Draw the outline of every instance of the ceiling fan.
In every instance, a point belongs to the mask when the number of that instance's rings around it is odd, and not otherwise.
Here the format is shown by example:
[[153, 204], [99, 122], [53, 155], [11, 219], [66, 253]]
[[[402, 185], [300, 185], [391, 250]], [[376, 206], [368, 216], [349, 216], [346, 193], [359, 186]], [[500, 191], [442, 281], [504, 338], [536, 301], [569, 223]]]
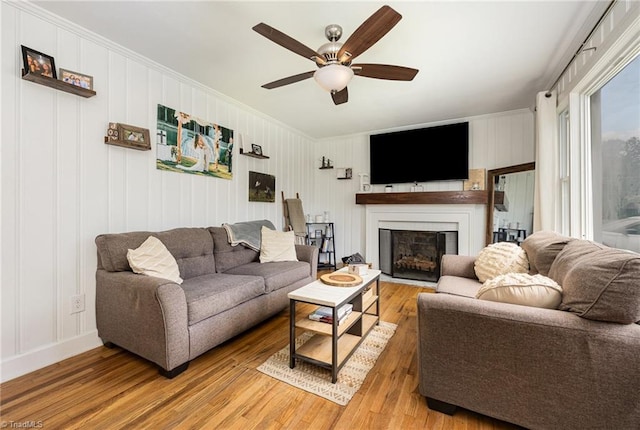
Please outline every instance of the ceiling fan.
[[411, 81], [419, 71], [416, 69], [400, 66], [381, 64], [352, 64], [353, 60], [367, 50], [391, 30], [400, 20], [402, 16], [389, 6], [384, 5], [359, 26], [351, 36], [343, 43], [338, 41], [342, 35], [342, 28], [335, 24], [326, 27], [325, 34], [329, 42], [324, 44], [316, 51], [287, 35], [264, 23], [257, 24], [253, 30], [270, 40], [283, 47], [316, 63], [318, 69], [284, 78], [262, 85], [263, 88], [270, 89], [276, 88], [304, 80], [313, 76], [320, 86], [331, 93], [334, 104], [339, 105], [348, 101], [348, 95], [347, 86], [354, 75], [371, 78], [390, 80]]

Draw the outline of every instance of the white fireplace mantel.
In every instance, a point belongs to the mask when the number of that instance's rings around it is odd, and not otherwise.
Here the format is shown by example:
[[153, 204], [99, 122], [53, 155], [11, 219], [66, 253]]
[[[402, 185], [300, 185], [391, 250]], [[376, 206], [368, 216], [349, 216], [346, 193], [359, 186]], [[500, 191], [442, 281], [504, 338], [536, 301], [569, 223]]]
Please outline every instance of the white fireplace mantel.
[[475, 255], [484, 247], [484, 237], [486, 205], [482, 204], [434, 204], [424, 205], [406, 204], [374, 204], [365, 206], [365, 219], [366, 259], [375, 267], [379, 267], [379, 228], [402, 230], [431, 231], [458, 231], [458, 254], [463, 255]]

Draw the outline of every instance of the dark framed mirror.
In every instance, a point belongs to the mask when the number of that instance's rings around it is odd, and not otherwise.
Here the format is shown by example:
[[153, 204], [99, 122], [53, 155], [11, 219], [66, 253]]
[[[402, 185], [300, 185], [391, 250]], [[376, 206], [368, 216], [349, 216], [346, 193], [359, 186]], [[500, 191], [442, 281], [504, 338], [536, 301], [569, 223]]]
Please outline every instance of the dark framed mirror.
[[506, 241], [519, 244], [532, 232], [533, 224], [534, 182], [535, 163], [532, 162], [490, 170], [487, 173], [488, 199], [486, 226], [486, 244]]

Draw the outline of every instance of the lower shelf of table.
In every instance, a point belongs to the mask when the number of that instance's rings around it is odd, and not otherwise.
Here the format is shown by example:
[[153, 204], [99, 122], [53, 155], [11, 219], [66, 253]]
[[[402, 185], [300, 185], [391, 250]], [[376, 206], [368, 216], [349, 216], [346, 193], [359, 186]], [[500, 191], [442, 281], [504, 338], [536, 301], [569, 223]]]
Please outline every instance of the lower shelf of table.
[[[332, 336], [332, 324], [317, 321], [306, 318], [302, 318], [296, 321], [296, 327], [307, 331], [311, 331], [328, 336]], [[359, 318], [362, 313], [363, 312], [353, 311], [342, 324], [338, 325], [338, 335], [342, 335], [346, 331], [354, 324], [355, 320]], [[368, 294], [363, 295], [363, 309], [368, 310], [378, 300], [378, 295]], [[365, 315], [365, 318], [369, 318], [375, 316], [370, 313]]]
[[[301, 356], [330, 365], [332, 364], [332, 336], [323, 334], [314, 334], [309, 340], [296, 350], [296, 356]], [[340, 367], [344, 361], [360, 343], [378, 321], [378, 316], [369, 314], [362, 314], [362, 330], [363, 336], [359, 336], [346, 333], [339, 337], [337, 345], [338, 353], [338, 361], [337, 366]], [[326, 324], [330, 327], [332, 325]]]

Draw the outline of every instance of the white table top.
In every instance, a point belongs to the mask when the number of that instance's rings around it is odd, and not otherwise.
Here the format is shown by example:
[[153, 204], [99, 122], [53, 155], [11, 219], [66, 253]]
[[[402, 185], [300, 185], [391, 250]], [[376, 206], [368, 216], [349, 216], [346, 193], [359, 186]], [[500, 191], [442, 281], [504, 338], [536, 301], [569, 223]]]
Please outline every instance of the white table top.
[[[372, 282], [381, 275], [381, 270], [368, 269], [367, 274], [362, 276], [363, 282], [357, 285], [350, 287], [339, 287], [327, 285], [320, 280], [315, 281], [289, 293], [288, 294], [289, 299], [292, 299], [321, 305], [334, 307], [337, 306], [353, 294]], [[348, 273], [348, 268], [346, 267], [337, 271]]]

